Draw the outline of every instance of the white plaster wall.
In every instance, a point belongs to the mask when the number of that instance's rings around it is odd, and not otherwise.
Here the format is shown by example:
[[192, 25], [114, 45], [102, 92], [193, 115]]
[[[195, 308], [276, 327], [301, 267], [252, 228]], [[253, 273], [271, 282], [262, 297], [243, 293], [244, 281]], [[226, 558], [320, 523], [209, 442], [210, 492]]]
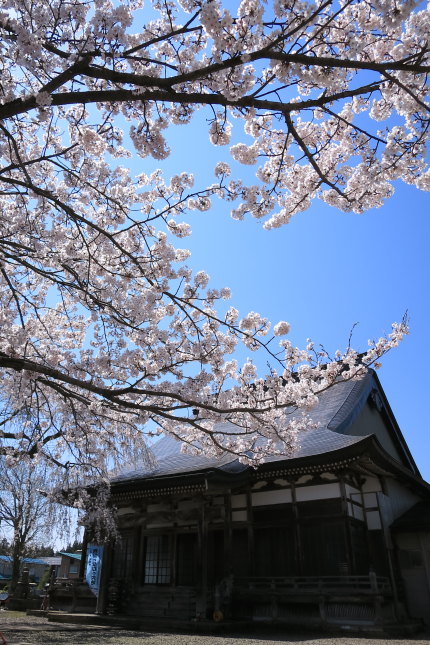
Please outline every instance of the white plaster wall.
[[347, 505], [348, 509], [348, 514], [352, 517], [361, 521], [364, 521], [364, 514], [363, 509], [361, 505], [359, 506], [356, 504], [352, 504], [349, 500]]
[[397, 518], [399, 517], [415, 504], [420, 498], [399, 482], [391, 478], [387, 478], [386, 483], [386, 495], [379, 493], [379, 499], [381, 511], [384, 523], [387, 527]]
[[367, 525], [369, 530], [377, 530], [381, 529], [381, 520], [379, 511], [367, 511], [366, 513], [366, 517]]
[[325, 473], [321, 473], [321, 477], [325, 479], [333, 480], [337, 480], [338, 478], [339, 477], [335, 474], [330, 472], [323, 472]]
[[376, 435], [379, 442], [388, 453], [397, 460], [401, 462], [401, 456], [390, 436], [390, 432], [385, 423], [380, 412], [375, 408], [366, 403], [366, 404], [359, 416], [349, 429], [344, 432], [347, 434], [357, 436], [364, 436], [372, 434]]
[[292, 499], [291, 490], [289, 489], [284, 489], [280, 490], [268, 491], [256, 492], [252, 493], [252, 506], [258, 506], [269, 505], [285, 503], [291, 503]]
[[246, 495], [244, 494], [240, 494], [238, 495], [232, 495], [231, 500], [231, 505], [233, 509], [236, 508], [246, 508], [247, 504], [246, 499]]
[[360, 494], [360, 493], [359, 489], [348, 484], [345, 485], [345, 490], [347, 498], [350, 498]]
[[132, 507], [126, 506], [128, 507], [123, 507], [118, 509], [118, 516], [135, 514], [136, 512]]
[[362, 488], [363, 493], [370, 492], [378, 492], [382, 491], [381, 483], [377, 477], [367, 477], [366, 480], [363, 485]]
[[372, 493], [364, 493], [363, 496], [364, 507], [367, 509], [374, 509], [379, 507], [378, 498], [378, 493], [374, 492], [370, 492]]
[[296, 490], [296, 498], [298, 502], [324, 499], [337, 498], [341, 496], [340, 487], [339, 483], [335, 483], [323, 484], [305, 487], [298, 487]]

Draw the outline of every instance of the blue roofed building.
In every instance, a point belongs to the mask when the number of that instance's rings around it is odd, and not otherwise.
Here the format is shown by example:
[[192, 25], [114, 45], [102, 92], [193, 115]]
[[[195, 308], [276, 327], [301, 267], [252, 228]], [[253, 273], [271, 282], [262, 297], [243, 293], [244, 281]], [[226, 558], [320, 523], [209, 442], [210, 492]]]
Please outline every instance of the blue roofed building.
[[[29, 578], [31, 582], [38, 583], [44, 574], [49, 565], [46, 560], [53, 560], [53, 558], [45, 558], [23, 558], [21, 564], [21, 568], [27, 568], [29, 573]], [[0, 578], [6, 580], [10, 580], [12, 576], [12, 556], [0, 555]]]

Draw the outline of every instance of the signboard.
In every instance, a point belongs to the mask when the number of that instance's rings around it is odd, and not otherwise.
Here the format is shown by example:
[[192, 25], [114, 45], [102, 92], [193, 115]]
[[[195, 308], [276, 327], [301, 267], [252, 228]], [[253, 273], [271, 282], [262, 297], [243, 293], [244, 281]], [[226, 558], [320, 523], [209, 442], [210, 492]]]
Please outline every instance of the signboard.
[[87, 547], [87, 552], [85, 576], [86, 581], [93, 593], [97, 596], [99, 591], [103, 554], [103, 546], [92, 545], [90, 543]]

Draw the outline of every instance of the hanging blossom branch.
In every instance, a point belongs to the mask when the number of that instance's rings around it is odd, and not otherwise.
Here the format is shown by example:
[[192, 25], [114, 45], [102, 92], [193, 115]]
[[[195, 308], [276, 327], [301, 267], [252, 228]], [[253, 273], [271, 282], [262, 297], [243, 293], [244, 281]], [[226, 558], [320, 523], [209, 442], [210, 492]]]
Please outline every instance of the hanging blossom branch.
[[[81, 476], [131, 457], [148, 459], [144, 434], [171, 433], [190, 447], [214, 456], [227, 452], [255, 462], [272, 452], [288, 453], [300, 431], [312, 425], [311, 410], [319, 395], [340, 380], [358, 378], [408, 333], [405, 319], [361, 355], [349, 347], [332, 358], [325, 351], [315, 352], [312, 342], [302, 351], [285, 339], [290, 327], [284, 320], [273, 326], [255, 311], [243, 316], [221, 302], [230, 298], [229, 289], [210, 289], [205, 271], [193, 274], [185, 264], [190, 252], [171, 243], [190, 234], [186, 213], [210, 209], [215, 199], [227, 202], [236, 220], [251, 215], [263, 220], [265, 228], [281, 227], [318, 197], [337, 208], [359, 212], [379, 205], [393, 193], [392, 182], [398, 178], [427, 190], [430, 176], [424, 152], [430, 127], [427, 100], [429, 10], [415, 10], [415, 2], [375, 5], [367, 1], [315, 2], [242, 0], [235, 16], [217, 0], [186, 0], [154, 5], [145, 25], [139, 0], [119, 3], [54, 0], [29, 4], [13, 1], [0, 11], [0, 317], [0, 368], [4, 385], [0, 394], [0, 453], [12, 464], [24, 455]], [[159, 169], [133, 176], [127, 167], [132, 145], [137, 156], [161, 161], [169, 156], [169, 127], [189, 124], [197, 110], [208, 110], [208, 137], [221, 150], [212, 185], [200, 187], [185, 169], [167, 180]], [[259, 377], [251, 361], [240, 366], [233, 356], [239, 342], [249, 349], [266, 351], [272, 365], [269, 375]], [[229, 160], [257, 167], [252, 186], [233, 175]], [[241, 127], [244, 142], [231, 145], [231, 135]]]

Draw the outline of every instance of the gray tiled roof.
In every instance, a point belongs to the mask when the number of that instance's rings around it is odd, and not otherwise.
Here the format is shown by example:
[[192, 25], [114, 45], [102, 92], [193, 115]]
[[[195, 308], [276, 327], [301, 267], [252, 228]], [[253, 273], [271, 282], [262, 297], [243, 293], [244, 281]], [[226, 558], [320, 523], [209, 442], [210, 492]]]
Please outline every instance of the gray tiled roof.
[[[329, 453], [363, 441], [364, 437], [343, 434], [356, 418], [365, 403], [374, 383], [373, 374], [370, 372], [358, 381], [342, 381], [322, 394], [310, 415], [313, 421], [318, 424], [317, 428], [304, 432], [291, 455], [274, 457], [266, 461], [287, 460]], [[152, 468], [146, 467], [126, 470], [112, 479], [112, 483], [127, 480], [146, 479], [184, 473], [190, 473], [215, 468], [227, 472], [238, 472], [244, 468], [233, 455], [226, 455], [220, 458], [208, 458], [201, 455], [195, 456], [181, 453], [181, 443], [166, 435], [151, 447], [157, 464]], [[293, 412], [289, 418], [294, 418], [300, 412]], [[226, 432], [229, 426], [224, 423]]]

